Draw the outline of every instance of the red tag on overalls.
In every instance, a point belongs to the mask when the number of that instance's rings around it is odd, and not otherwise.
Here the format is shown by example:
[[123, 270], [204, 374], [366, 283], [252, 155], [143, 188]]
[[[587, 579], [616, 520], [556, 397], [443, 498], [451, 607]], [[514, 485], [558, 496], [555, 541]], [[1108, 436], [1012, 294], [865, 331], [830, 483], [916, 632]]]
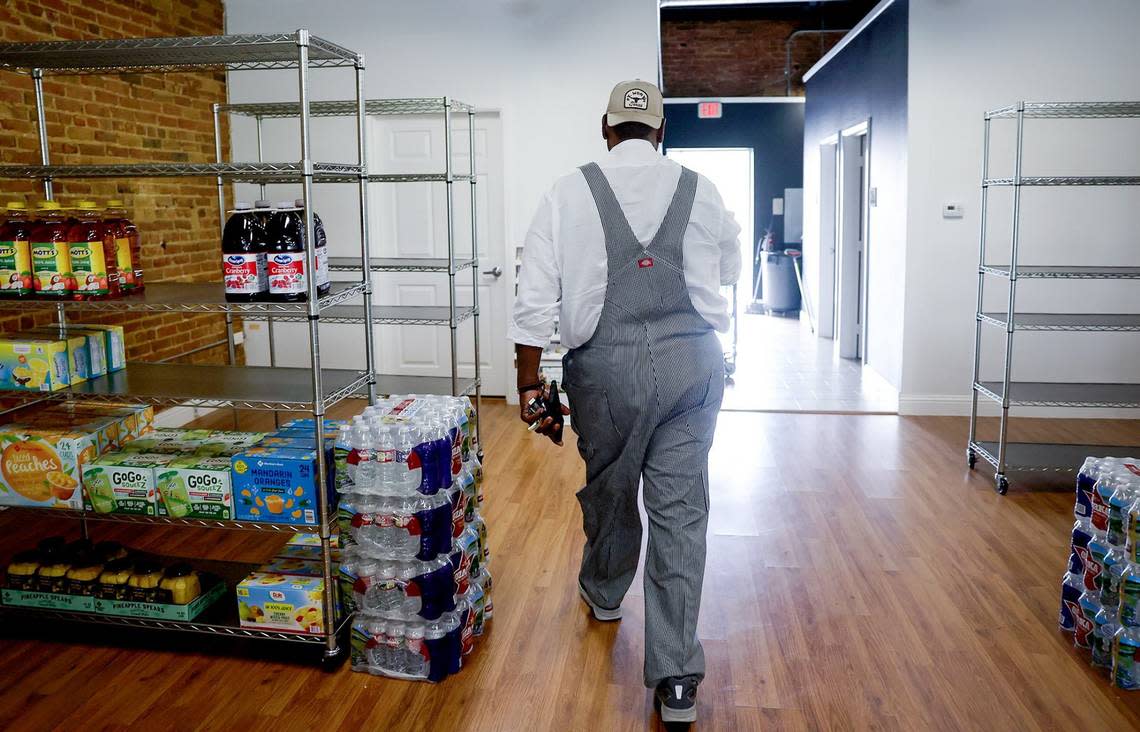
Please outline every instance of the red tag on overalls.
[[638, 264], [639, 268], [648, 268], [653, 267], [654, 263], [653, 259], [649, 257], [646, 257], [638, 260]]

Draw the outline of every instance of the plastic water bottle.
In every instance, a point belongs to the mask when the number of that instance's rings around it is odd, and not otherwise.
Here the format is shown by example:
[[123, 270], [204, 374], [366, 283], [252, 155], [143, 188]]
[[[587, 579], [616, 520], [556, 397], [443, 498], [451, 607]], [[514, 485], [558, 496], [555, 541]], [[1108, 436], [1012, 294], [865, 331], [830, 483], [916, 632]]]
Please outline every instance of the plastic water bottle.
[[423, 623], [414, 621], [406, 624], [405, 632], [404, 663], [404, 673], [417, 678], [428, 678], [428, 660], [425, 653], [425, 627]]
[[389, 656], [386, 670], [399, 674], [406, 673], [407, 665], [407, 660], [405, 644], [405, 623], [394, 620], [388, 623], [387, 635]]
[[385, 495], [399, 495], [397, 472], [398, 466], [396, 454], [396, 438], [394, 426], [377, 421], [374, 425], [372, 431], [374, 436], [377, 485], [377, 491]]
[[376, 619], [367, 623], [366, 628], [370, 641], [366, 656], [369, 666], [379, 669], [385, 668], [389, 662], [389, 654], [387, 646], [387, 623], [381, 619]]
[[338, 433], [334, 445], [334, 464], [335, 488], [341, 494], [352, 490], [352, 481], [349, 476], [348, 469], [348, 458], [351, 451], [351, 440], [352, 428], [350, 424], [345, 423], [338, 426]]
[[1092, 507], [1091, 524], [1092, 522], [1094, 532], [1099, 536], [1107, 535], [1109, 503], [1113, 488], [1110, 484], [1111, 471], [1103, 467], [1099, 472], [1095, 487], [1091, 495]]
[[1138, 668], [1138, 654], [1140, 654], [1140, 628], [1130, 628], [1122, 626], [1117, 632], [1114, 638], [1112, 676], [1113, 684], [1119, 688], [1126, 690], [1140, 689], [1140, 668]]
[[1091, 639], [1091, 662], [1094, 667], [1101, 668], [1112, 668], [1113, 640], [1120, 627], [1116, 613], [1110, 608], [1102, 607], [1094, 618], [1094, 624], [1093, 635]]
[[1140, 627], [1140, 565], [1125, 562], [1126, 568], [1123, 573], [1120, 589], [1119, 620], [1121, 624], [1130, 627]]
[[456, 483], [460, 488], [464, 495], [464, 504], [463, 521], [465, 525], [474, 522], [478, 507], [478, 499], [476, 481], [474, 476], [466, 462], [456, 479]]
[[[403, 588], [408, 588], [413, 586], [417, 577], [420, 573], [419, 562], [410, 561], [398, 563], [397, 580]], [[412, 594], [404, 590], [400, 611], [404, 616], [408, 617], [418, 614], [422, 608], [423, 604], [422, 594]]]
[[1133, 501], [1132, 488], [1124, 473], [1115, 470], [1107, 482], [1107, 487], [1112, 489], [1108, 502], [1108, 527], [1106, 536], [1109, 543], [1115, 548], [1124, 549], [1126, 542], [1125, 526], [1129, 508]]
[[359, 492], [363, 494], [377, 494], [376, 460], [374, 438], [372, 431], [367, 423], [363, 421], [354, 427], [352, 439], [353, 451], [357, 456], [356, 472], [354, 481]]
[[1103, 608], [1095, 593], [1085, 592], [1079, 598], [1077, 614], [1073, 617], [1075, 622], [1074, 633], [1074, 646], [1083, 649], [1090, 649], [1094, 627], [1094, 617]]
[[422, 481], [422, 466], [420, 453], [415, 450], [421, 443], [419, 430], [411, 424], [402, 424], [397, 427], [395, 438], [396, 461], [399, 466], [398, 471], [398, 481], [399, 491], [403, 494], [409, 494], [418, 490]]
[[1120, 602], [1120, 594], [1123, 581], [1123, 576], [1128, 564], [1124, 556], [1123, 549], [1113, 547], [1105, 554], [1100, 582], [1101, 587], [1100, 594], [1100, 603], [1112, 607], [1118, 607]]

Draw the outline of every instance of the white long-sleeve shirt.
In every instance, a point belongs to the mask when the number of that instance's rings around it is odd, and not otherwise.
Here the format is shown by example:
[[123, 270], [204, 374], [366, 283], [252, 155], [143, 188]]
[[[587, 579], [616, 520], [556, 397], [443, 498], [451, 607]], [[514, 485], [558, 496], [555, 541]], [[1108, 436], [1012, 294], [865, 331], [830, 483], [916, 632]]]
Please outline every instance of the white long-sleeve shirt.
[[[553, 334], [557, 317], [562, 343], [567, 349], [581, 346], [591, 338], [599, 321], [607, 286], [607, 257], [605, 239], [597, 207], [583, 175], [578, 170], [559, 179], [540, 202], [525, 240], [517, 295], [508, 336], [516, 344], [545, 347]], [[694, 204], [683, 240], [684, 274], [691, 301], [698, 313], [717, 330], [725, 332], [730, 323], [727, 300], [720, 294], [720, 286], [736, 283], [741, 267], [739, 228], [731, 212], [726, 209], [716, 188], [705, 176], [699, 176]], [[598, 163], [610, 184], [635, 236], [644, 247], [655, 236], [679, 182], [681, 165], [661, 155], [647, 140], [628, 140], [616, 146]]]

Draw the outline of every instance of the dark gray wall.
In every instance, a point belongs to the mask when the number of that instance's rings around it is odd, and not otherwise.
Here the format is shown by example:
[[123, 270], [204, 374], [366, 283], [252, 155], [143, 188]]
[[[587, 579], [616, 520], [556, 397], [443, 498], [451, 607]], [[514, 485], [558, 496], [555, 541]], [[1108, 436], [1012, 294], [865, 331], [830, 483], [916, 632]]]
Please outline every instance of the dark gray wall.
[[804, 154], [805, 172], [805, 265], [809, 270], [809, 291], [814, 287], [812, 299], [818, 303], [818, 272], [809, 260], [818, 250], [820, 142], [841, 130], [869, 119], [871, 128], [870, 185], [877, 190], [877, 205], [870, 209], [868, 243], [868, 362], [896, 387], [900, 384], [904, 269], [906, 250], [907, 184], [908, 30], [909, 16], [908, 0], [897, 0], [806, 82]]
[[772, 217], [772, 198], [783, 197], [785, 188], [802, 187], [803, 164], [804, 105], [800, 103], [746, 102], [729, 102], [722, 105], [722, 117], [718, 119], [700, 119], [697, 115], [697, 104], [666, 104], [665, 148], [739, 147], [753, 149], [755, 178], [754, 187], [754, 238], [759, 240], [767, 227], [773, 226], [778, 242], [783, 238], [783, 217]]

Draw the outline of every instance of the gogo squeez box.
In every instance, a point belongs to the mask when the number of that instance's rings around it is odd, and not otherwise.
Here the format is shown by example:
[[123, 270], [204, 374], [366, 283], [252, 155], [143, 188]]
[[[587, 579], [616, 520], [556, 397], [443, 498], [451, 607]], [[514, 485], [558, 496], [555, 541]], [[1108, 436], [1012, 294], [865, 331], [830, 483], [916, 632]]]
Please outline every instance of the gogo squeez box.
[[[232, 484], [235, 519], [295, 525], [316, 524], [318, 519], [317, 483], [315, 479], [316, 453], [312, 450], [277, 447], [254, 447], [232, 457]], [[327, 482], [321, 481], [328, 496], [330, 512], [334, 506], [335, 495]]]
[[176, 459], [157, 471], [158, 481], [158, 515], [182, 518], [229, 520], [234, 518], [231, 484], [231, 458], [222, 456], [185, 456]]

